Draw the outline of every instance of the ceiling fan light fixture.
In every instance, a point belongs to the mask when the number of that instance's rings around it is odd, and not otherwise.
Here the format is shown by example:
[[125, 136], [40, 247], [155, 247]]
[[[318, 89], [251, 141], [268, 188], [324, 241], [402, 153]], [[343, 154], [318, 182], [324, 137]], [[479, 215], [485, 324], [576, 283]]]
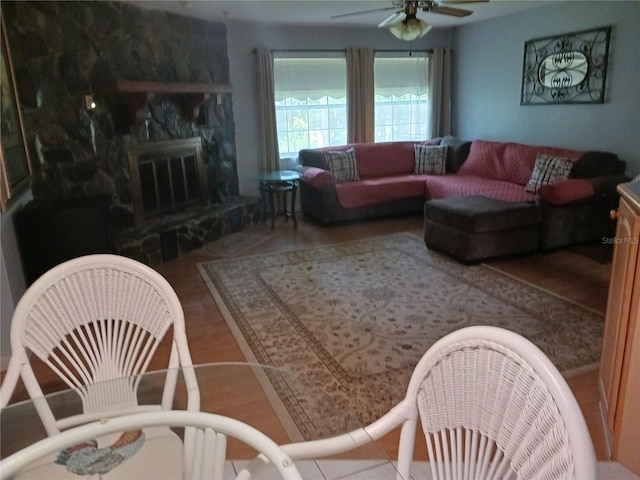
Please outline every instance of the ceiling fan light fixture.
[[401, 40], [409, 41], [413, 41], [423, 37], [433, 28], [433, 26], [422, 20], [414, 16], [412, 17], [408, 17], [403, 21], [393, 25], [388, 30], [396, 37]]

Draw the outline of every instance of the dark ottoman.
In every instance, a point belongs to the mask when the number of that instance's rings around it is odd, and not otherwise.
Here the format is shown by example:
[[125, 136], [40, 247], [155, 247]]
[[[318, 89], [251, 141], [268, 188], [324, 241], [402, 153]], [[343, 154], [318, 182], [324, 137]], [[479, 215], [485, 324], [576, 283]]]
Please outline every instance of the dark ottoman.
[[508, 202], [477, 195], [475, 196], [451, 197], [426, 201], [424, 209], [424, 239], [427, 247], [441, 250], [454, 256], [465, 263], [474, 263], [484, 259], [506, 255], [533, 252], [538, 249], [538, 233], [541, 216], [535, 205], [527, 203]]

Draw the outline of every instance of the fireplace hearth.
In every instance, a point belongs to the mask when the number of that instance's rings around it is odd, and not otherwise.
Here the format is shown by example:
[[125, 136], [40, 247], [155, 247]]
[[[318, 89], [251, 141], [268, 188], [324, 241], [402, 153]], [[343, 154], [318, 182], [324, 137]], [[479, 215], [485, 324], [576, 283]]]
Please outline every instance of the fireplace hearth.
[[252, 224], [263, 222], [263, 205], [258, 197], [244, 196], [236, 196], [223, 203], [191, 207], [179, 212], [158, 216], [134, 226], [116, 229], [117, 252], [150, 265], [156, 265], [192, 251]]

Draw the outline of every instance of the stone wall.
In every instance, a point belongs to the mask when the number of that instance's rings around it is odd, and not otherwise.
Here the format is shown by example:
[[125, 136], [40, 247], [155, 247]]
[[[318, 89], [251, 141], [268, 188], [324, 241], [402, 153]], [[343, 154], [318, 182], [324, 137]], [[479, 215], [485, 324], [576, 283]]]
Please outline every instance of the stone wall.
[[[142, 9], [122, 3], [101, 1], [42, 2], [3, 2], [2, 9], [15, 68], [16, 79], [35, 176], [33, 190], [35, 201], [44, 202], [52, 198], [110, 194], [119, 219], [126, 225], [131, 222], [131, 188], [126, 158], [127, 145], [134, 142], [201, 136], [208, 168], [209, 201], [222, 204], [238, 194], [234, 126], [231, 94], [215, 95], [203, 104], [198, 119], [190, 119], [183, 110], [180, 95], [156, 96], [143, 112], [144, 121], [125, 126], [117, 117], [118, 96], [99, 94], [95, 86], [118, 80], [138, 80], [162, 82], [230, 83], [225, 26], [162, 12]], [[85, 95], [93, 95], [97, 102], [96, 110], [86, 109]]]
[[[255, 199], [239, 197], [231, 92], [213, 96], [201, 106], [197, 119], [184, 108], [190, 101], [182, 94], [158, 95], [141, 111], [137, 121], [131, 123], [127, 110], [128, 97], [124, 94], [103, 93], [98, 86], [120, 80], [222, 84], [230, 84], [225, 25], [137, 7], [118, 2], [98, 1], [37, 1], [33, 2], [2, 2], [2, 15], [6, 26], [34, 176], [32, 207], [46, 209], [64, 199], [94, 196], [111, 198], [109, 221], [114, 231], [114, 250], [152, 265], [190, 251], [260, 219], [260, 205]], [[130, 177], [127, 160], [127, 146], [133, 143], [192, 137], [202, 138], [204, 158], [207, 164], [207, 203], [197, 208], [146, 221], [141, 225], [134, 225]], [[92, 95], [98, 104], [94, 110], [87, 109], [86, 95]], [[82, 225], [69, 235], [82, 235]]]

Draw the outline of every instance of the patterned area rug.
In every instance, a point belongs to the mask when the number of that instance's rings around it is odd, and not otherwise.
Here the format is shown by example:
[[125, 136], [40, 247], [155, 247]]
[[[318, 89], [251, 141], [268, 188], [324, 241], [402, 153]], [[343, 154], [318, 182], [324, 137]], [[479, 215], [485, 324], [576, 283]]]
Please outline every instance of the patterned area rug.
[[[599, 360], [604, 319], [603, 315], [483, 265], [469, 267], [426, 249], [422, 240], [410, 234], [399, 234], [375, 239], [302, 250], [199, 263], [200, 272], [249, 361], [278, 366], [310, 378], [364, 423], [373, 421], [402, 399], [413, 368], [421, 356], [435, 341], [453, 330], [472, 325], [487, 324], [508, 328], [525, 336], [541, 348], [566, 376], [595, 366]], [[304, 439], [342, 432], [342, 420], [327, 414], [328, 409], [292, 386], [274, 383], [273, 389]]]

